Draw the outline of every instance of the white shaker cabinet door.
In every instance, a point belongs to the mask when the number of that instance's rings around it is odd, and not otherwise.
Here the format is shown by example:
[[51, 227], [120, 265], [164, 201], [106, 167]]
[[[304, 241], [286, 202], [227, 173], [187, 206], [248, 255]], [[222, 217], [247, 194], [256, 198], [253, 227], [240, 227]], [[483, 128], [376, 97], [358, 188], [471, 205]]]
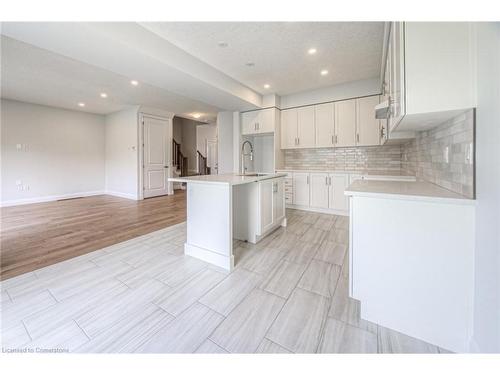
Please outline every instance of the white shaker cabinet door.
[[315, 115], [316, 147], [332, 147], [335, 145], [334, 110], [334, 103], [326, 103], [326, 104], [315, 105]]
[[344, 195], [345, 190], [349, 185], [349, 174], [333, 174], [329, 176], [331, 179], [329, 204], [331, 209], [340, 210], [348, 210], [349, 206], [349, 202], [348, 197]]
[[260, 234], [264, 233], [273, 226], [274, 222], [274, 201], [274, 180], [266, 180], [259, 183], [260, 209]]
[[257, 124], [259, 115], [259, 111], [252, 111], [250, 112], [246, 112], [241, 114], [242, 131], [242, 135], [246, 135], [255, 134], [257, 133]]
[[297, 109], [297, 136], [298, 142], [297, 146], [300, 148], [311, 148], [315, 147], [315, 113], [314, 106], [308, 106]]
[[351, 147], [356, 145], [356, 99], [341, 101], [335, 103], [335, 123], [336, 147]]
[[297, 109], [289, 109], [281, 111], [281, 148], [286, 149], [297, 148]]
[[309, 173], [303, 173], [293, 172], [293, 205], [309, 206], [310, 190], [309, 181], [309, 177], [310, 179]]
[[323, 208], [327, 209], [329, 206], [329, 175], [326, 173], [310, 173], [310, 207], [317, 208]]
[[375, 118], [375, 106], [379, 104], [379, 96], [371, 96], [369, 97], [361, 98], [357, 99], [356, 107], [357, 120], [356, 118], [357, 128], [357, 146], [365, 146], [380, 145], [380, 120]]

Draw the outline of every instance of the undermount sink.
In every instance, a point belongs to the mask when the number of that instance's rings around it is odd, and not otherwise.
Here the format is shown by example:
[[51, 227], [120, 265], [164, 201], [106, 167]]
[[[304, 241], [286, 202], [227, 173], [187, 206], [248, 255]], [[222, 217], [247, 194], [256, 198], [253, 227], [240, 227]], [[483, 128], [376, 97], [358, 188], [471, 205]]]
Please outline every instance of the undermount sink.
[[240, 174], [237, 176], [257, 177], [261, 176], [265, 176], [268, 174], [264, 173], [248, 173], [246, 174]]

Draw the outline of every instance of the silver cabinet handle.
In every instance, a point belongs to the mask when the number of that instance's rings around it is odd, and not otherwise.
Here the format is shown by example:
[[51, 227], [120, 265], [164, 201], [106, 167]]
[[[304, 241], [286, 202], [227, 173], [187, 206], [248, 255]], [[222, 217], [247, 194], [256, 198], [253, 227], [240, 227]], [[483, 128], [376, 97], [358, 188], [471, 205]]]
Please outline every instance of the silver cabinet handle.
[[325, 185], [328, 185], [328, 176], [326, 176], [325, 179]]
[[309, 178], [309, 174], [307, 177], [307, 183], [309, 186], [309, 180], [310, 182]]
[[334, 137], [332, 134], [331, 139], [332, 144], [336, 143], [334, 141]]
[[335, 135], [335, 144], [339, 143], [338, 142], [338, 137], [339, 136]]
[[298, 136], [297, 141], [297, 145], [301, 144], [300, 143], [300, 139]]
[[359, 142], [360, 137], [359, 139], [359, 134], [360, 133], [356, 134], [356, 141]]

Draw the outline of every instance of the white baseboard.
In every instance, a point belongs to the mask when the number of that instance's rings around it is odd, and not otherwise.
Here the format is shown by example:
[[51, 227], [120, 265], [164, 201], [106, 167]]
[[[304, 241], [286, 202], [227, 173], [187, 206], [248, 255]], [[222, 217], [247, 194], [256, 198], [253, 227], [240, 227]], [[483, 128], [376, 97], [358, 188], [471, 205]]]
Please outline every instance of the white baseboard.
[[232, 255], [229, 257], [191, 244], [185, 243], [184, 247], [184, 251], [186, 255], [192, 256], [227, 270], [232, 271], [234, 267], [234, 256]]
[[349, 211], [331, 209], [315, 208], [307, 206], [303, 206], [290, 204], [286, 204], [286, 208], [294, 209], [313, 212], [329, 214], [343, 216], [349, 216]]
[[21, 205], [29, 204], [40, 203], [55, 201], [63, 199], [68, 199], [106, 194], [106, 191], [90, 191], [86, 192], [82, 192], [66, 194], [58, 195], [53, 195], [40, 197], [26, 198], [22, 199], [10, 200], [0, 202], [0, 207], [5, 207]]
[[113, 191], [105, 191], [105, 193], [103, 194], [119, 197], [134, 200], [138, 200], [138, 198], [136, 195], [128, 193], [125, 193]]

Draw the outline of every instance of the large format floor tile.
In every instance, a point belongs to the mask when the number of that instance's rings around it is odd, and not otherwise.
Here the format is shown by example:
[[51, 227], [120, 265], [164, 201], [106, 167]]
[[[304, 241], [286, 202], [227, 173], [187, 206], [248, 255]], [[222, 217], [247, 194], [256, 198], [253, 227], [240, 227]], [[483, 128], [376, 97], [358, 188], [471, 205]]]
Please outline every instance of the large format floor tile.
[[321, 335], [321, 331], [326, 317], [328, 305], [328, 299], [320, 295], [296, 288], [267, 334], [266, 338], [295, 353], [314, 353], [318, 346]]
[[226, 350], [232, 353], [252, 353], [257, 349], [269, 328], [281, 310], [286, 300], [262, 290], [256, 289], [246, 297], [244, 301], [234, 309], [210, 337], [211, 340]]
[[112, 353], [133, 352], [156, 353], [370, 353], [446, 352], [434, 346], [360, 319], [360, 303], [348, 296], [349, 265], [348, 246], [348, 218], [295, 210], [287, 210], [288, 227], [280, 228], [255, 245], [238, 240], [234, 240], [235, 269], [230, 273], [183, 254], [183, 244], [186, 239], [186, 223], [169, 227], [15, 277], [1, 282], [2, 344], [6, 349], [40, 347], [61, 349], [72, 352]]

